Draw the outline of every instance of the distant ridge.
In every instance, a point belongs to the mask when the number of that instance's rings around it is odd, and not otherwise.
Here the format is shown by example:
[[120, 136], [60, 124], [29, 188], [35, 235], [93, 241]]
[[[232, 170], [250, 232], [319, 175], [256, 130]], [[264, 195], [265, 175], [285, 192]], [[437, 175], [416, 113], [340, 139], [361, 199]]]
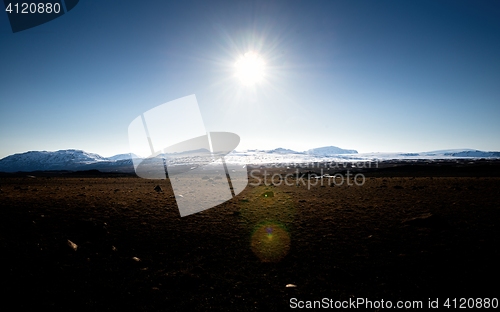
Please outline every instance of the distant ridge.
[[140, 157], [132, 153], [126, 153], [124, 154], [120, 154], [109, 157], [105, 158], [107, 159], [110, 160], [126, 160], [134, 158], [140, 158]]
[[302, 153], [289, 149], [281, 148], [277, 148], [275, 149], [266, 151], [269, 153], [286, 154], [300, 154]]
[[308, 151], [300, 152], [289, 149], [283, 148], [278, 148], [271, 150], [267, 150], [266, 152], [268, 153], [281, 154], [302, 154], [322, 156], [326, 156], [344, 154], [355, 154], [359, 153], [355, 150], [352, 150], [344, 149], [334, 146], [329, 146], [325, 147], [321, 147], [307, 150]]
[[34, 171], [65, 170], [75, 171], [80, 170], [90, 170], [95, 169], [103, 171], [133, 171], [132, 160], [129, 153], [129, 159], [115, 156], [111, 158], [106, 158], [96, 154], [74, 149], [68, 149], [51, 152], [47, 151], [31, 151], [8, 156], [0, 160], [0, 171], [5, 172], [12, 172], [23, 171], [27, 172]]
[[430, 156], [438, 154], [442, 154], [446, 156], [459, 157], [500, 157], [500, 152], [494, 152], [490, 151], [488, 152], [470, 149], [455, 149], [453, 150], [444, 150], [434, 151], [423, 153], [421, 153], [421, 154]]
[[352, 150], [344, 149], [338, 147], [332, 146], [326, 146], [328, 147], [323, 147], [311, 149], [305, 152], [308, 153], [306, 154], [321, 156], [327, 156], [343, 154], [355, 154], [359, 153], [356, 150]]
[[[227, 159], [236, 162], [251, 163], [272, 161], [279, 161], [283, 159], [289, 161], [303, 162], [312, 161], [325, 161], [325, 159], [341, 159], [345, 161], [403, 160], [420, 159], [451, 159], [466, 158], [475, 159], [479, 158], [500, 159], [500, 152], [494, 151], [482, 151], [471, 149], [457, 149], [415, 153], [359, 153], [355, 150], [349, 150], [331, 146], [327, 146], [300, 152], [284, 148], [278, 148], [271, 150], [250, 150], [242, 152], [234, 151], [227, 155]], [[132, 154], [121, 154], [106, 158], [94, 153], [89, 153], [82, 150], [69, 149], [56, 151], [32, 151], [10, 155], [0, 160], [0, 172], [61, 171], [98, 170], [102, 172], [135, 172], [132, 158], [140, 160], [139, 156]], [[173, 164], [189, 164], [193, 159], [189, 153], [166, 154], [172, 156]]]

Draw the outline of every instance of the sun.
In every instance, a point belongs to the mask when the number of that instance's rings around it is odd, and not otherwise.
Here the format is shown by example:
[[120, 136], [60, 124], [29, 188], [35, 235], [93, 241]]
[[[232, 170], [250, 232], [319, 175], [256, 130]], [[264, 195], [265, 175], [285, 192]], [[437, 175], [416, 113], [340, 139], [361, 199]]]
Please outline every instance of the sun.
[[253, 85], [262, 81], [264, 76], [265, 63], [261, 57], [256, 53], [251, 51], [246, 53], [235, 63], [236, 71], [236, 77], [238, 77], [243, 85]]

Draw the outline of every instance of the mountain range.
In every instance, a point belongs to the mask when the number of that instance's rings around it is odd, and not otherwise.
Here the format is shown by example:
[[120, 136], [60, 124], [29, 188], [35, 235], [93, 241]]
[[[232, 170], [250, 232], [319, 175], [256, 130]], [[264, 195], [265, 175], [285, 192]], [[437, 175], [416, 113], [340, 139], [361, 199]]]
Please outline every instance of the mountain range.
[[[354, 161], [400, 159], [442, 159], [465, 158], [500, 158], [500, 152], [492, 152], [467, 149], [441, 150], [437, 151], [414, 153], [359, 153], [355, 150], [349, 150], [332, 146], [316, 148], [301, 152], [283, 148], [278, 148], [271, 150], [250, 150], [230, 153], [227, 157], [230, 161], [246, 163], [287, 161], [304, 162], [323, 161], [327, 159], [340, 159]], [[74, 171], [95, 169], [106, 172], [134, 172], [132, 158], [141, 158], [133, 154], [121, 154], [110, 157], [103, 157], [97, 154], [74, 149], [51, 151], [31, 151], [8, 156], [0, 160], [0, 172], [12, 172], [51, 171], [63, 170]], [[189, 156], [182, 161], [188, 164]], [[176, 161], [181, 159], [175, 157]]]
[[96, 154], [74, 149], [67, 150], [61, 150], [53, 152], [45, 151], [31, 151], [8, 156], [0, 160], [0, 171], [4, 172], [31, 171], [46, 171], [67, 170], [71, 171], [86, 170], [90, 170], [94, 169], [106, 171], [129, 171], [133, 172], [132, 154], [122, 154], [107, 158]]

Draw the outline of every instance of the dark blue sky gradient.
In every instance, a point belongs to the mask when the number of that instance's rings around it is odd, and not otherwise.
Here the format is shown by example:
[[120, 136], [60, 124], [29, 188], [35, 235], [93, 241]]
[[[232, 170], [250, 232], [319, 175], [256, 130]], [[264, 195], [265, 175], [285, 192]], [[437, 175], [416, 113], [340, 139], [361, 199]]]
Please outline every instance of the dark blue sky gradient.
[[[242, 137], [239, 149], [284, 147], [299, 150], [332, 145], [364, 152], [379, 151], [401, 151], [414, 152], [453, 148], [471, 148], [500, 151], [500, 1], [252, 1], [239, 3], [235, 1], [102, 1], [82, 0], [72, 11], [50, 22], [22, 32], [12, 34], [6, 13], [0, 14], [0, 55], [2, 59], [0, 78], [0, 157], [29, 150], [53, 150], [75, 148], [108, 156], [128, 152], [127, 127], [136, 116], [160, 104], [195, 93], [208, 131], [234, 131]], [[266, 82], [252, 88], [242, 86], [234, 77], [233, 64], [239, 56], [250, 50], [260, 52], [267, 64]]]

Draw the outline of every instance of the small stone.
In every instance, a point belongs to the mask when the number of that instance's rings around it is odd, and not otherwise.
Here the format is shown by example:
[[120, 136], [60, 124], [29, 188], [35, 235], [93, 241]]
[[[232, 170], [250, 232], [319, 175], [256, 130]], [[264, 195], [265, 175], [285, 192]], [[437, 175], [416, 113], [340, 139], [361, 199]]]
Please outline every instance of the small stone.
[[162, 192], [163, 191], [160, 185], [156, 185], [154, 188], [155, 191], [158, 192]]
[[67, 242], [68, 246], [70, 247], [75, 251], [77, 251], [78, 246], [75, 243], [68, 239]]
[[262, 196], [263, 197], [267, 198], [272, 197], [274, 197], [274, 192], [270, 191], [263, 193]]

